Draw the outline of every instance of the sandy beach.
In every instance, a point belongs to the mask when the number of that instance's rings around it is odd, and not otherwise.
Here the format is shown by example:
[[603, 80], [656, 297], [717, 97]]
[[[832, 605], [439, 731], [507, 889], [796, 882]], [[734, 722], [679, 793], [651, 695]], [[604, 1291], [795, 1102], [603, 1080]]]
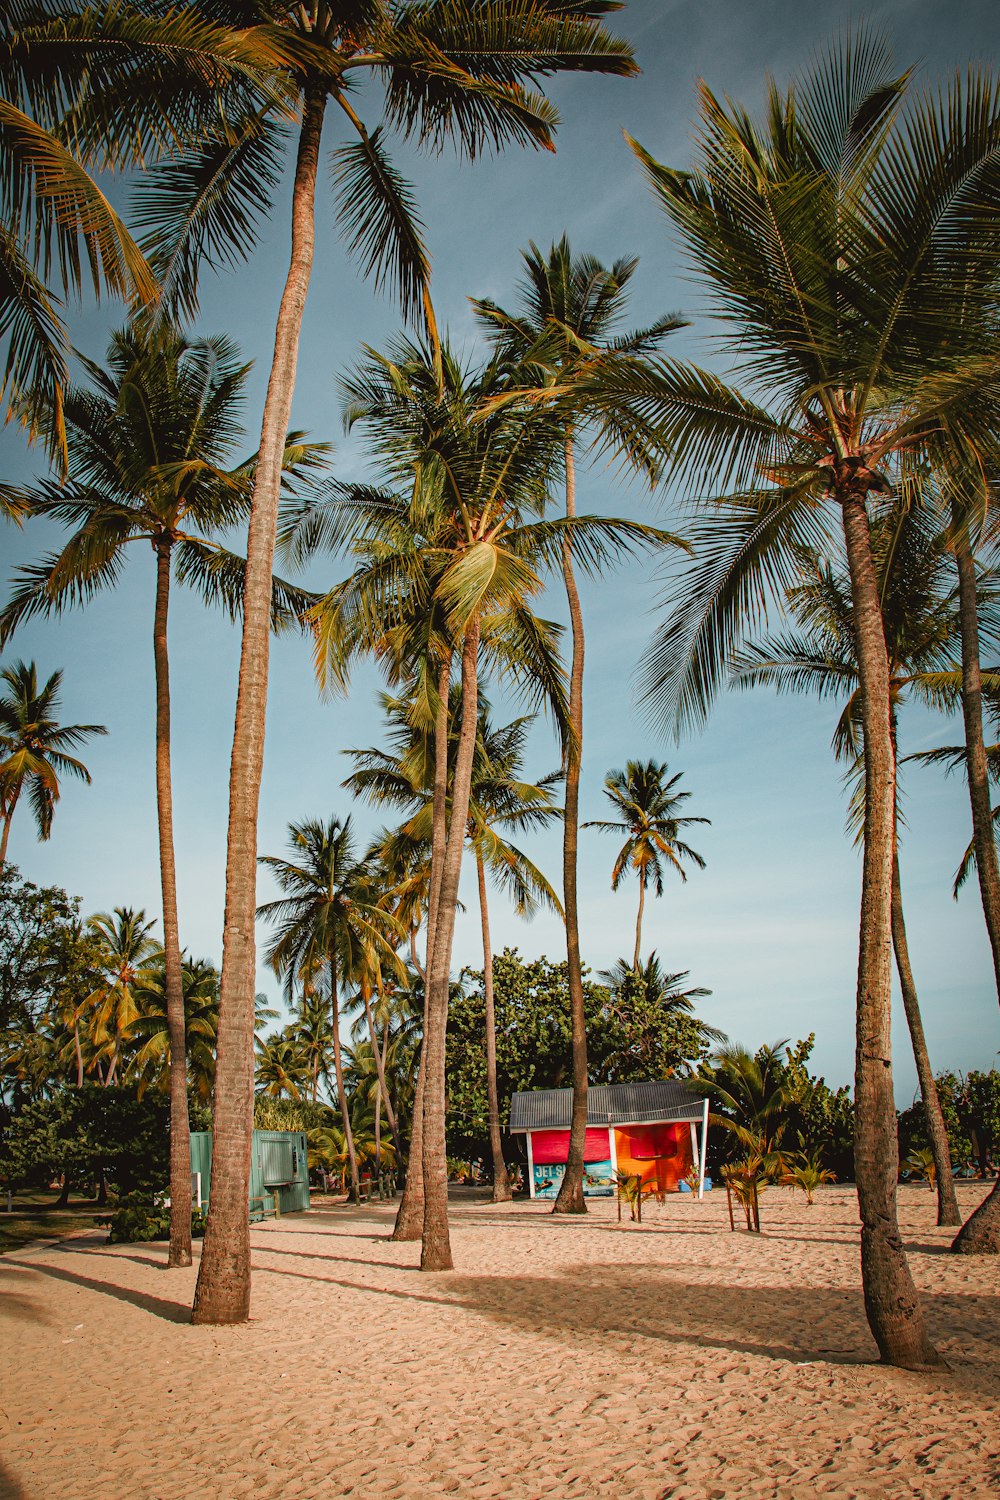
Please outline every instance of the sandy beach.
[[[616, 1223], [613, 1202], [598, 1202], [585, 1220], [554, 1219], [543, 1204], [492, 1205], [459, 1192], [453, 1210], [454, 1274], [421, 1275], [417, 1246], [391, 1244], [392, 1207], [329, 1208], [255, 1227], [252, 1321], [234, 1329], [194, 1328], [187, 1322], [196, 1271], [165, 1271], [166, 1246], [106, 1246], [100, 1230], [0, 1259], [0, 1492], [6, 1500], [194, 1500], [458, 1496], [492, 1500], [611, 1496], [661, 1500], [728, 1500], [732, 1497], [993, 1497], [1000, 1486], [1000, 1263], [950, 1256], [926, 1186], [900, 1190], [901, 1224], [935, 1339], [951, 1370], [930, 1376], [880, 1368], [865, 1324], [859, 1281], [856, 1200], [850, 1188], [825, 1188], [812, 1208], [785, 1190], [764, 1196], [762, 1236], [729, 1233], [724, 1194], [673, 1198], [647, 1209], [642, 1227]], [[982, 1185], [962, 1184], [963, 1212], [981, 1199]]]

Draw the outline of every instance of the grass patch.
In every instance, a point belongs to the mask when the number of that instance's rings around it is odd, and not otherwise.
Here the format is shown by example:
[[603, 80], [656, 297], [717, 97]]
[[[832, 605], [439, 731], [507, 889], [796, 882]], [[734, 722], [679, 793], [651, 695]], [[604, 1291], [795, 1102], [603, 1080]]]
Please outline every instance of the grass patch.
[[13, 1204], [13, 1212], [7, 1214], [5, 1194], [0, 1200], [0, 1254], [18, 1250], [33, 1241], [60, 1239], [80, 1230], [94, 1228], [98, 1210], [94, 1201], [73, 1203], [64, 1208], [55, 1208], [58, 1196], [55, 1192], [38, 1191], [16, 1195]]

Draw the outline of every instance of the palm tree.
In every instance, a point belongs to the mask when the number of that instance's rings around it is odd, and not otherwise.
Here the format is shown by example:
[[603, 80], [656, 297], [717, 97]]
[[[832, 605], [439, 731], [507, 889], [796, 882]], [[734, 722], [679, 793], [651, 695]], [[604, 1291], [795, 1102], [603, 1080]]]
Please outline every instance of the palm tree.
[[[525, 268], [521, 310], [511, 315], [486, 298], [472, 303], [490, 333], [502, 359], [511, 367], [511, 385], [535, 388], [538, 399], [554, 402], [562, 427], [566, 518], [576, 516], [575, 463], [579, 428], [596, 423], [596, 442], [655, 482], [660, 470], [656, 449], [627, 408], [620, 411], [587, 398], [587, 378], [596, 354], [615, 360], [636, 360], [657, 349], [666, 335], [683, 325], [669, 314], [650, 327], [622, 334], [614, 332], [624, 311], [628, 285], [639, 263], [633, 258], [619, 258], [609, 270], [592, 256], [574, 258], [565, 235], [545, 256], [533, 242], [522, 256]], [[569, 546], [565, 546], [562, 565], [572, 636], [568, 715], [569, 732], [564, 741], [565, 795], [563, 842], [563, 878], [573, 1050], [573, 1104], [568, 1161], [553, 1212], [586, 1213], [583, 1186], [588, 1070], [578, 907], [579, 796], [583, 747], [584, 622]]]
[[[599, 24], [607, 5], [543, 0], [483, 6], [476, 0], [431, 0], [420, 6], [393, 0], [344, 5], [318, 0], [307, 6], [275, 0], [265, 6], [270, 34], [284, 35], [288, 74], [302, 108], [292, 192], [290, 261], [279, 310], [252, 504], [241, 662], [232, 755], [222, 990], [222, 1026], [231, 1037], [217, 1081], [212, 1205], [193, 1312], [196, 1322], [243, 1322], [249, 1309], [249, 1230], [244, 1222], [249, 1152], [250, 1011], [255, 972], [256, 836], [267, 695], [269, 606], [281, 482], [281, 457], [291, 409], [299, 338], [314, 254], [314, 204], [324, 118], [331, 102], [350, 139], [334, 153], [338, 217], [366, 275], [398, 292], [406, 315], [422, 317], [435, 349], [437, 334], [429, 293], [429, 261], [411, 189], [387, 157], [383, 137], [389, 129], [436, 151], [452, 140], [472, 158], [484, 147], [519, 143], [551, 148], [555, 114], [545, 97], [528, 85], [563, 70], [631, 75], [636, 68], [630, 51]], [[277, 111], [243, 112], [240, 129], [168, 166], [166, 182], [150, 180], [140, 210], [171, 301], [190, 312], [196, 300], [198, 262], [205, 249], [210, 261], [244, 256], [254, 241], [254, 224], [278, 178], [284, 119]], [[358, 85], [366, 77], [384, 86], [384, 123], [369, 131], [359, 113]], [[261, 15], [257, 0], [225, 6], [227, 19], [255, 24]]]
[[[340, 544], [349, 536], [357, 565], [351, 576], [325, 596], [313, 611], [321, 682], [343, 684], [352, 661], [362, 650], [378, 654], [401, 680], [407, 664], [423, 662], [425, 720], [436, 725], [427, 998], [421, 1074], [424, 1202], [423, 1269], [449, 1269], [444, 1068], [452, 943], [476, 746], [481, 658], [499, 658], [564, 720], [561, 669], [553, 652], [554, 628], [534, 618], [528, 601], [542, 589], [542, 570], [561, 559], [563, 539], [569, 537], [578, 561], [595, 568], [610, 556], [661, 541], [660, 533], [634, 523], [586, 516], [565, 521], [542, 521], [557, 434], [546, 412], [511, 402], [487, 406], [496, 389], [495, 367], [467, 375], [446, 347], [439, 357], [404, 340], [388, 356], [373, 355], [345, 385], [351, 419], [367, 423], [392, 480], [409, 486], [405, 495], [361, 486], [344, 490], [324, 506], [307, 509], [291, 536]], [[449, 683], [455, 658], [460, 662], [460, 720], [449, 809], [446, 805]]]
[[307, 1086], [309, 1064], [307, 1055], [295, 1036], [279, 1034], [275, 1036], [257, 1037], [256, 1044], [255, 1086], [257, 1093], [269, 1097], [287, 1097], [297, 1100], [302, 1099]]
[[[483, 942], [489, 1130], [493, 1163], [493, 1202], [510, 1201], [511, 1193], [502, 1148], [496, 1069], [496, 1040], [492, 950], [488, 904], [488, 873], [511, 896], [518, 916], [531, 915], [542, 902], [563, 911], [551, 884], [523, 851], [503, 836], [503, 832], [538, 827], [559, 814], [550, 788], [561, 776], [549, 775], [535, 785], [522, 780], [525, 741], [534, 716], [524, 716], [501, 728], [491, 725], [489, 701], [480, 693], [477, 736], [470, 792], [467, 838], [476, 860]], [[352, 751], [358, 768], [343, 784], [356, 793], [412, 812], [400, 831], [403, 836], [427, 846], [430, 841], [433, 807], [432, 766], [426, 754], [426, 738], [406, 722], [406, 698], [383, 697], [396, 753], [377, 750]], [[453, 769], [456, 741], [452, 734], [449, 749]]]
[[104, 725], [61, 726], [57, 720], [62, 672], [57, 670], [40, 688], [35, 663], [16, 662], [0, 674], [7, 691], [0, 698], [0, 815], [4, 819], [0, 844], [0, 871], [4, 867], [11, 823], [22, 792], [27, 788], [40, 840], [49, 839], [54, 809], [60, 794], [59, 776], [70, 773], [90, 785], [91, 777], [83, 762], [67, 753], [95, 735], [107, 734]]
[[640, 411], [660, 424], [672, 475], [713, 498], [690, 533], [699, 560], [681, 581], [682, 601], [661, 631], [648, 661], [646, 703], [677, 722], [699, 720], [724, 676], [726, 657], [747, 622], [754, 624], [775, 592], [795, 580], [799, 546], [823, 550], [839, 525], [846, 549], [855, 619], [865, 758], [865, 832], [857, 996], [856, 1167], [862, 1223], [862, 1267], [869, 1323], [884, 1360], [906, 1366], [936, 1363], [895, 1221], [897, 1154], [889, 1043], [894, 777], [887, 660], [869, 534], [868, 498], [911, 483], [918, 496], [926, 465], [944, 461], [943, 427], [959, 426], [990, 472], [995, 374], [992, 331], [1000, 225], [973, 184], [992, 172], [1000, 137], [1000, 112], [991, 81], [975, 72], [902, 111], [907, 76], [894, 74], [885, 42], [862, 29], [831, 51], [783, 97], [772, 84], [764, 124], [703, 88], [695, 169], [678, 173], [632, 144], [726, 325], [725, 343], [744, 390], [695, 365], [659, 362], [655, 379], [628, 373], [616, 379], [615, 400], [627, 389]]
[[679, 816], [679, 808], [692, 794], [675, 790], [683, 773], [678, 773], [666, 781], [668, 766], [651, 760], [645, 763], [629, 760], [623, 770], [609, 770], [604, 783], [605, 795], [620, 815], [617, 820], [588, 822], [583, 826], [627, 836], [615, 862], [612, 874], [612, 890], [617, 890], [628, 870], [634, 870], [640, 883], [633, 968], [639, 969], [645, 893], [651, 879], [657, 898], [663, 895], [664, 862], [671, 867], [686, 881], [683, 861], [688, 860], [704, 869], [703, 857], [679, 838], [680, 830], [693, 823], [710, 823], [706, 817]]
[[342, 822], [334, 817], [324, 824], [316, 819], [288, 826], [292, 860], [263, 855], [259, 862], [270, 870], [284, 895], [259, 907], [259, 915], [275, 924], [277, 933], [267, 949], [266, 960], [283, 981], [289, 998], [296, 980], [305, 978], [313, 990], [318, 975], [328, 988], [337, 1092], [350, 1161], [353, 1197], [357, 1198], [358, 1178], [343, 1071], [340, 1032], [340, 984], [355, 973], [369, 948], [393, 960], [388, 938], [393, 929], [393, 919], [372, 900], [367, 868], [355, 858], [350, 816]]
[[694, 1044], [690, 1057], [696, 1056], [698, 1047], [705, 1048], [711, 1043], [724, 1043], [727, 1039], [724, 1033], [694, 1016], [694, 1001], [710, 996], [711, 991], [702, 987], [685, 987], [690, 971], [671, 973], [663, 969], [654, 950], [641, 966], [635, 966], [622, 957], [609, 969], [600, 971], [599, 978], [609, 989], [609, 1011], [625, 1015], [634, 1014], [638, 1000], [650, 1020], [646, 1032], [639, 1040], [640, 1051], [647, 1057], [654, 1056], [665, 1031], [678, 1022], [683, 1023], [685, 1034], [691, 1037]]
[[[185, 956], [182, 963], [182, 981], [185, 1017], [185, 1041], [187, 1057], [186, 1080], [202, 1103], [210, 1103], [213, 1088], [218, 1024], [218, 972], [208, 959], [193, 960]], [[156, 958], [154, 962], [154, 972], [141, 994], [142, 1013], [132, 1025], [130, 1035], [137, 1045], [129, 1064], [130, 1074], [138, 1079], [140, 1093], [151, 1087], [170, 1092], [170, 1030], [167, 1009], [164, 965]]]
[[[961, 646], [957, 591], [946, 582], [950, 570], [946, 543], [934, 514], [895, 500], [874, 517], [871, 529], [872, 555], [877, 577], [889, 671], [893, 751], [899, 761], [898, 713], [902, 705], [913, 695], [941, 709], [951, 710], [960, 691], [961, 673], [955, 662]], [[734, 657], [730, 676], [737, 685], [771, 684], [779, 691], [814, 691], [820, 695], [848, 694], [833, 738], [836, 756], [859, 768], [861, 758], [861, 713], [850, 582], [842, 568], [835, 570], [814, 554], [803, 552], [802, 563], [806, 581], [788, 592], [788, 604], [800, 627], [747, 646]], [[927, 1048], [907, 942], [902, 900], [897, 813], [891, 899], [892, 940], [930, 1139], [937, 1169], [938, 1224], [960, 1224], [946, 1129]], [[980, 593], [983, 630], [988, 640], [1000, 642], [1000, 617], [995, 580], [991, 588], [983, 578]], [[859, 837], [858, 818], [851, 816]]]
[[[150, 936], [154, 923], [143, 911], [117, 906], [112, 913], [97, 913], [88, 920], [88, 927], [103, 943], [100, 986], [81, 1004], [80, 1015], [86, 1018], [96, 1069], [103, 1067], [102, 1082], [106, 1087], [112, 1085], [132, 1038], [133, 1029], [142, 1012], [142, 994], [155, 979], [155, 965], [163, 960], [163, 948]], [[182, 1064], [181, 1076], [187, 1110], [186, 1075]]]
[[[0, 643], [31, 616], [57, 614], [116, 584], [131, 545], [147, 543], [154, 556], [153, 651], [156, 688], [156, 786], [168, 1017], [171, 1025], [171, 1225], [169, 1266], [190, 1265], [190, 1150], [188, 1141], [182, 967], [177, 908], [170, 746], [170, 696], [167, 630], [172, 575], [236, 617], [241, 612], [246, 563], [210, 538], [247, 520], [255, 460], [229, 466], [239, 434], [238, 415], [250, 366], [240, 363], [236, 347], [224, 337], [189, 341], [168, 328], [149, 336], [134, 328], [113, 335], [106, 370], [85, 359], [92, 388], [70, 388], [64, 402], [70, 481], [65, 485], [48, 482], [23, 493], [28, 514], [53, 518], [74, 529], [62, 550], [16, 572], [14, 593], [0, 616]], [[276, 580], [272, 596], [272, 624], [275, 628], [303, 611], [312, 597]], [[285, 471], [304, 471], [317, 462], [323, 447], [290, 442], [284, 453]]]

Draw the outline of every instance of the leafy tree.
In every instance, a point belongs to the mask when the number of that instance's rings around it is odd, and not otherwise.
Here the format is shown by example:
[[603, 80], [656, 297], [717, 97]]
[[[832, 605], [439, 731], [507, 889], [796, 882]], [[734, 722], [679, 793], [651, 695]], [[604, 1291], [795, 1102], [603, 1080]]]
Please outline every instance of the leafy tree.
[[55, 672], [42, 687], [38, 682], [35, 664], [18, 661], [0, 674], [8, 692], [0, 697], [0, 816], [4, 820], [0, 843], [0, 869], [4, 867], [11, 822], [22, 793], [27, 788], [40, 840], [50, 837], [54, 806], [60, 795], [59, 777], [69, 773], [90, 784], [91, 777], [84, 763], [68, 753], [94, 735], [107, 734], [103, 725], [61, 725], [57, 722], [62, 671]]
[[[633, 980], [626, 996], [584, 977], [585, 1013], [593, 1083], [614, 1083], [646, 1080], [669, 1076], [705, 1054], [707, 1028], [687, 1009], [691, 998], [707, 995], [707, 990], [681, 988], [687, 975], [664, 975], [653, 960], [650, 987]], [[573, 1078], [573, 1034], [568, 966], [545, 959], [523, 960], [516, 949], [507, 948], [494, 959], [498, 1090], [501, 1120], [506, 1127], [512, 1091], [569, 1087]], [[487, 1155], [489, 1145], [486, 1054], [484, 1043], [485, 997], [482, 972], [467, 971], [450, 1007], [447, 1055], [450, 1149], [453, 1155]]]
[[616, 820], [588, 822], [583, 826], [626, 836], [612, 871], [612, 889], [617, 890], [628, 868], [635, 871], [640, 882], [633, 969], [639, 969], [642, 924], [646, 889], [651, 880], [656, 896], [663, 896], [664, 863], [672, 867], [686, 881], [683, 863], [686, 859], [704, 869], [703, 857], [679, 838], [680, 830], [693, 823], [709, 823], [709, 818], [680, 816], [681, 805], [689, 799], [691, 793], [675, 790], [682, 774], [678, 773], [666, 781], [668, 766], [651, 760], [645, 763], [629, 760], [623, 770], [609, 770], [604, 783], [605, 795], [619, 816]]

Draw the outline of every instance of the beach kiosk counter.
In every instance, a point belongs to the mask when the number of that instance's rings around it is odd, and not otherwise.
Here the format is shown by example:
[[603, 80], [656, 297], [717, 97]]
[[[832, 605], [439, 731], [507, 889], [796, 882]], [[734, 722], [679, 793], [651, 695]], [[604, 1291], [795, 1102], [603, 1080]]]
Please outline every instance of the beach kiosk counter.
[[[251, 1167], [248, 1211], [252, 1223], [270, 1216], [306, 1211], [310, 1205], [307, 1142], [305, 1133], [254, 1129], [252, 1134]], [[196, 1207], [206, 1207], [210, 1196], [212, 1149], [212, 1132], [191, 1132], [192, 1195]]]
[[[708, 1102], [676, 1079], [635, 1083], [589, 1086], [584, 1181], [584, 1196], [614, 1196], [619, 1170], [638, 1176], [658, 1193], [677, 1191], [680, 1183], [696, 1176], [698, 1197], [704, 1192], [708, 1115]], [[530, 1197], [554, 1199], [561, 1185], [568, 1153], [572, 1106], [572, 1088], [513, 1093], [509, 1131], [526, 1135]]]

